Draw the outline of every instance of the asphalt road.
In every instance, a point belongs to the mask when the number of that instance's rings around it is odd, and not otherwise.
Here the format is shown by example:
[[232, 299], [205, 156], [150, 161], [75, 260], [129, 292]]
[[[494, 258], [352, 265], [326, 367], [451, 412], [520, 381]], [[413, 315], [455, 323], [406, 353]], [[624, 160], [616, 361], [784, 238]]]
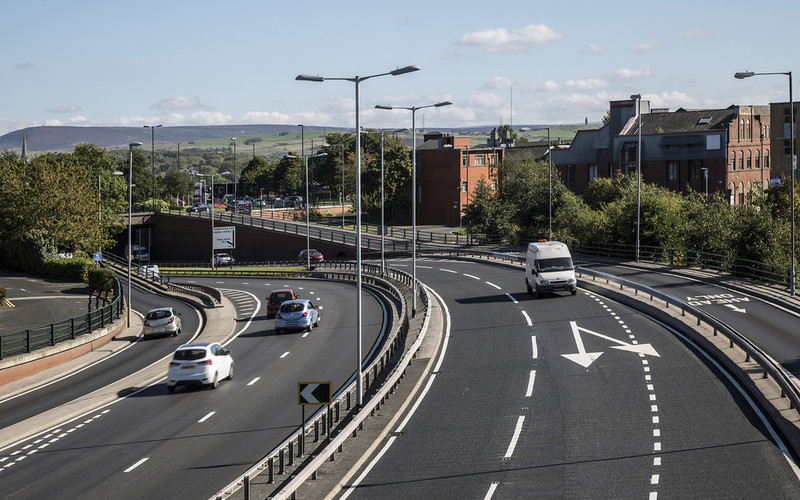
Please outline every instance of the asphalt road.
[[671, 331], [622, 306], [582, 290], [574, 298], [567, 293], [534, 300], [526, 293], [522, 272], [470, 263], [422, 260], [416, 274], [443, 297], [450, 313], [450, 331], [442, 359], [432, 372], [427, 393], [413, 414], [397, 427], [378, 449], [379, 460], [368, 459], [340, 498], [799, 498], [800, 481], [755, 409], [726, 376]]
[[[121, 498], [208, 498], [284, 439], [301, 421], [301, 411], [297, 403], [297, 382], [331, 380], [335, 388], [347, 382], [355, 368], [355, 317], [352, 311], [356, 288], [351, 284], [309, 280], [207, 279], [192, 280], [218, 287], [239, 309], [237, 336], [227, 344], [235, 362], [235, 379], [222, 382], [217, 390], [181, 389], [170, 395], [163, 380], [139, 392], [77, 420], [9, 448], [0, 458], [3, 462], [14, 461], [13, 467], [0, 466], [4, 498], [37, 498], [48, 497], [94, 499]], [[320, 326], [309, 333], [274, 334], [274, 320], [267, 320], [264, 301], [269, 289], [292, 287], [322, 307]], [[384, 311], [373, 297], [364, 290], [363, 315], [365, 354], [381, 333], [385, 322]], [[155, 345], [160, 339], [146, 342]]]

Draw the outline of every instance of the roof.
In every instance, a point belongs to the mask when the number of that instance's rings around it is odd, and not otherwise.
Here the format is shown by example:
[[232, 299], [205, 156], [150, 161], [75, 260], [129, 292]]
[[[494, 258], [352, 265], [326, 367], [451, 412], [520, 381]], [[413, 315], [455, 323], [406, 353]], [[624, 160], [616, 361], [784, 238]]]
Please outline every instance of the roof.
[[[738, 108], [731, 107], [726, 109], [688, 111], [680, 109], [673, 113], [642, 113], [641, 118], [641, 134], [686, 133], [728, 129], [729, 124], [738, 116]], [[619, 135], [638, 135], [638, 118], [634, 115], [623, 128]]]

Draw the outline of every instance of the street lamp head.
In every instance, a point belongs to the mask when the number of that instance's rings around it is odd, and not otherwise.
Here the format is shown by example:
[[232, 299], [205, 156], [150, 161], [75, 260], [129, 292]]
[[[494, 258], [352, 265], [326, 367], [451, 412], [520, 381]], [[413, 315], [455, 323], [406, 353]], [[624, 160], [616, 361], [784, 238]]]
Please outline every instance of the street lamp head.
[[739, 72], [735, 73], [734, 77], [737, 79], [742, 79], [754, 76], [755, 74], [754, 72], [750, 71], [747, 71], [743, 72]]
[[449, 101], [443, 101], [434, 105], [434, 107], [440, 107], [450, 105], [453, 103]]
[[376, 105], [375, 107], [376, 109], [393, 110], [394, 108], [393, 106], [385, 105]]
[[120, 176], [124, 175], [124, 173], [120, 171], [115, 171], [110, 174], [113, 176]]
[[231, 173], [228, 171], [224, 171], [226, 172], [221, 172], [217, 174], [219, 175], [227, 175]]
[[324, 81], [324, 77], [316, 75], [309, 75], [301, 74], [296, 77], [296, 80], [303, 81], [322, 82]]
[[410, 65], [405, 67], [396, 69], [390, 72], [391, 76], [396, 76], [416, 71], [420, 70], [419, 66], [414, 65]]
[[641, 100], [641, 94], [634, 94], [630, 96], [631, 99], [636, 100]]
[[140, 146], [142, 145], [142, 142], [131, 142], [129, 145], [130, 148]]

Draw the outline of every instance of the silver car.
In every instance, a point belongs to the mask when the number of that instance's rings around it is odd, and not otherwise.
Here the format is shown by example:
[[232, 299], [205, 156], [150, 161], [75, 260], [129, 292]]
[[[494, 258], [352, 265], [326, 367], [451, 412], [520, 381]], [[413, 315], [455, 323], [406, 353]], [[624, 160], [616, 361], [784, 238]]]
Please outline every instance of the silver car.
[[277, 335], [289, 329], [312, 331], [312, 327], [318, 327], [320, 317], [319, 310], [309, 299], [296, 299], [283, 302], [280, 307], [275, 317], [276, 319], [275, 327]]
[[179, 314], [175, 312], [172, 307], [163, 307], [148, 311], [144, 319], [143, 337], [158, 335], [169, 335], [176, 336], [182, 331], [181, 324], [181, 320]]

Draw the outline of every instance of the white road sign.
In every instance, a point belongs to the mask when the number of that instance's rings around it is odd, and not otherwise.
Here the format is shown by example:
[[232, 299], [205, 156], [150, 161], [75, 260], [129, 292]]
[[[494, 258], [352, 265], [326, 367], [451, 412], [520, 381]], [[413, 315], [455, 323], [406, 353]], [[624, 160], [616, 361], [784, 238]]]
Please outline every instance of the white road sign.
[[235, 248], [235, 226], [222, 227], [218, 226], [213, 228], [213, 250], [227, 249], [231, 249]]

